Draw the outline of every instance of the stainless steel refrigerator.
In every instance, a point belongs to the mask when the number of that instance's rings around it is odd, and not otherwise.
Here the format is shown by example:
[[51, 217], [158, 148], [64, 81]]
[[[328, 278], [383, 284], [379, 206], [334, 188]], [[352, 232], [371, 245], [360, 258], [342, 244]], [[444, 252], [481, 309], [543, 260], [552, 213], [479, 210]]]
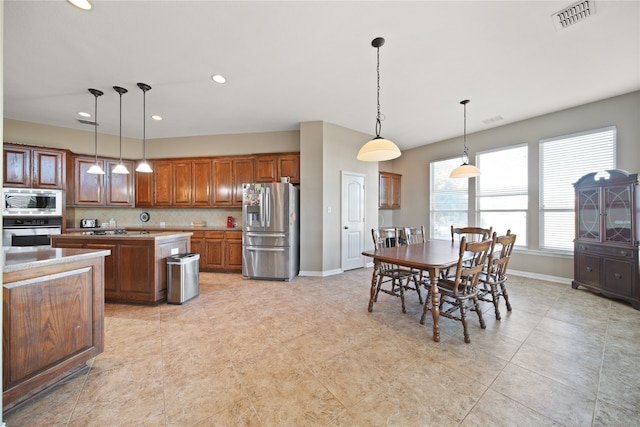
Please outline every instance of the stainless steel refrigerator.
[[244, 279], [258, 279], [291, 281], [299, 272], [299, 189], [289, 183], [244, 183], [243, 188], [243, 251], [242, 270]]

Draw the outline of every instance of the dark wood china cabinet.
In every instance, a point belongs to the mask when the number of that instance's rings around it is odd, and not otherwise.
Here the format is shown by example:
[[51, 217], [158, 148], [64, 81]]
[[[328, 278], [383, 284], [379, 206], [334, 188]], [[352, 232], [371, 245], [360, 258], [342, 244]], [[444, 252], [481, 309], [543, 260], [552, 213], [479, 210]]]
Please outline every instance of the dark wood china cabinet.
[[640, 309], [640, 279], [639, 262], [640, 228], [638, 222], [639, 185], [637, 174], [631, 174], [621, 170], [609, 170], [587, 174], [574, 183], [576, 198], [576, 238], [574, 244], [574, 277], [572, 288], [584, 287], [607, 296], [627, 301], [636, 309]]

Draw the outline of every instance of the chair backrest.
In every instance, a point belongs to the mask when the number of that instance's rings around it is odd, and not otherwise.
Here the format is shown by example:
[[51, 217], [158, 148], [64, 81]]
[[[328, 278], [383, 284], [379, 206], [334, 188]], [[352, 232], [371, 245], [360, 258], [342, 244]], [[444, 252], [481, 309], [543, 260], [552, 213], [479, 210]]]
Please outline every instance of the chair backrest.
[[516, 240], [516, 234], [511, 234], [509, 229], [506, 235], [495, 237], [496, 242], [495, 246], [489, 256], [488, 263], [487, 262], [489, 280], [500, 282], [506, 280], [506, 274], [508, 265]]
[[404, 237], [408, 245], [424, 243], [426, 241], [425, 237], [424, 226], [417, 227], [404, 227]]
[[452, 224], [451, 229], [451, 234], [452, 242], [456, 241], [455, 240], [456, 236], [461, 240], [464, 236], [467, 242], [474, 242], [486, 240], [491, 238], [493, 231], [492, 227], [488, 228], [489, 229], [478, 227], [454, 227]]
[[489, 254], [494, 243], [495, 239], [486, 239], [479, 242], [467, 242], [465, 236], [462, 236], [460, 244], [460, 250], [459, 259], [456, 268], [454, 287], [454, 293], [460, 293], [464, 295], [470, 295], [477, 292], [480, 274], [485, 268]]
[[379, 229], [372, 229], [372, 236], [375, 248], [378, 249], [392, 247], [398, 245], [398, 233], [397, 229], [393, 228], [383, 228]]

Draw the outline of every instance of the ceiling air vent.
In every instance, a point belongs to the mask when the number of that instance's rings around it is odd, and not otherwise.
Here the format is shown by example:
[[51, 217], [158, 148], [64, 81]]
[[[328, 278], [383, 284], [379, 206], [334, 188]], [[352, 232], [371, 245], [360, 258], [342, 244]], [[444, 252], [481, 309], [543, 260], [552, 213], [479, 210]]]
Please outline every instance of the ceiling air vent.
[[553, 14], [552, 19], [557, 30], [564, 29], [589, 17], [595, 13], [595, 4], [594, 0], [583, 0]]
[[[77, 119], [77, 121], [83, 124], [91, 125], [92, 126], [96, 125], [95, 123], [94, 121], [81, 119]], [[97, 124], [98, 127], [100, 125], [98, 124]]]

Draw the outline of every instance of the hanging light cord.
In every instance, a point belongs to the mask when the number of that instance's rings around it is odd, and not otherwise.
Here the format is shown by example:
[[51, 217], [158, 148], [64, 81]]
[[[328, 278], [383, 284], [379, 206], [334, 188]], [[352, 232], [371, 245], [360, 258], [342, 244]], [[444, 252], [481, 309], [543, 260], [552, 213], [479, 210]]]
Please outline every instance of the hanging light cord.
[[381, 119], [380, 96], [380, 66], [379, 51], [379, 47], [376, 48], [377, 52], [377, 108], [376, 125], [375, 130], [376, 128], [376, 137], [380, 137], [381, 129]]
[[464, 100], [460, 102], [463, 105], [464, 109], [464, 113], [463, 118], [464, 116], [463, 133], [463, 146], [464, 146], [462, 158], [463, 164], [468, 164], [469, 159], [468, 152], [468, 148], [466, 144], [466, 105], [471, 101], [467, 100]]
[[143, 160], [146, 161], [146, 128], [145, 124], [146, 110], [146, 90], [143, 89]]
[[120, 98], [120, 117], [119, 121], [120, 129], [119, 137], [120, 153], [120, 163], [122, 164], [122, 116], [122, 94], [123, 93], [119, 92]]
[[97, 124], [98, 126], [97, 117], [97, 100], [99, 95], [96, 93], [94, 93], [95, 99], [94, 121], [94, 146], [95, 158], [95, 162], [96, 166], [98, 164], [97, 145]]

